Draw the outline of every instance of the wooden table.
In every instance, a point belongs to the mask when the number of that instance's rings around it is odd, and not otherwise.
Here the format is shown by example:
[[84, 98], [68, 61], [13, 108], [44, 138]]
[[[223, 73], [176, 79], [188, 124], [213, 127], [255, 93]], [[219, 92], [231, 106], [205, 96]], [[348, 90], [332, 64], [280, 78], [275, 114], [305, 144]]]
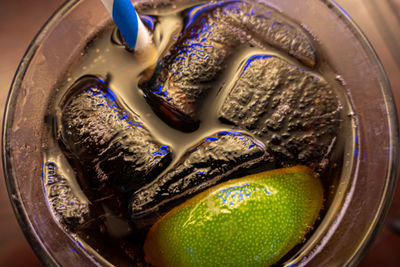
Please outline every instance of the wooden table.
[[[2, 51], [0, 59], [0, 115], [3, 116], [3, 110], [10, 85], [19, 62], [30, 42], [40, 28], [63, 1], [59, 0], [1, 0], [0, 5], [0, 51]], [[337, 0], [363, 30], [375, 48], [385, 68], [391, 82], [395, 100], [398, 107], [400, 106], [400, 0]], [[0, 168], [0, 266], [42, 266], [32, 251], [19, 228], [10, 204], [2, 175], [2, 165]], [[396, 235], [389, 226], [396, 218], [400, 221], [400, 187], [398, 186], [392, 207], [384, 226], [372, 248], [362, 263], [361, 267], [376, 266], [398, 266], [400, 261], [400, 235]]]

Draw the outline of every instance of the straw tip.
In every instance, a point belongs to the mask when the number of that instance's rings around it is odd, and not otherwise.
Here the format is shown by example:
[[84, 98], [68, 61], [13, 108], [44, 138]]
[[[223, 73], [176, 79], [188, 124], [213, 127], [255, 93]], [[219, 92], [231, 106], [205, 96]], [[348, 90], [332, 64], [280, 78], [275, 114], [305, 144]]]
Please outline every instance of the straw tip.
[[102, 0], [103, 4], [111, 14], [125, 41], [131, 50], [135, 51], [140, 50], [144, 50], [152, 44], [151, 36], [144, 25], [139, 16], [136, 10], [132, 4], [130, 0]]

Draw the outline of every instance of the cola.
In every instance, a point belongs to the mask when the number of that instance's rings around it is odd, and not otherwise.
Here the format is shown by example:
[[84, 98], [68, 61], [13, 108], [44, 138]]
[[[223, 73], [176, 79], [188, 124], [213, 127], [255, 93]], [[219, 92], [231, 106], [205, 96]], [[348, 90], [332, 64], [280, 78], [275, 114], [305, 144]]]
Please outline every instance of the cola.
[[164, 7], [159, 10], [145, 9], [141, 12], [141, 18], [151, 34], [156, 51], [157, 62], [155, 66], [145, 55], [128, 50], [116, 26], [111, 22], [86, 45], [80, 60], [67, 73], [58, 97], [50, 107], [54, 115], [49, 122], [49, 139], [53, 140], [56, 148], [49, 152], [48, 159], [58, 155], [59, 161], [45, 162], [44, 175], [47, 198], [56, 217], [70, 234], [99, 258], [116, 265], [129, 265], [146, 266], [142, 248], [148, 228], [164, 214], [190, 197], [216, 184], [253, 173], [301, 164], [312, 168], [324, 184], [327, 210], [341, 171], [343, 147], [340, 131], [348, 121], [344, 115], [340, 85], [328, 79], [320, 70], [324, 62], [320, 61], [319, 48], [312, 35], [297, 22], [265, 4], [251, 1], [223, 1], [187, 6]]

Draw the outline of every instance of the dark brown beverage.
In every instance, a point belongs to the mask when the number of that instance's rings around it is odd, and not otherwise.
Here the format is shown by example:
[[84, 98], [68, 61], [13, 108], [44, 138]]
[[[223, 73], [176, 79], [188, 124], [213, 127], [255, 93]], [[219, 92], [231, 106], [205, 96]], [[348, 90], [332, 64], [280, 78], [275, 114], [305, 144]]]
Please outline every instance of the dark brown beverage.
[[[342, 168], [344, 139], [352, 126], [348, 116], [350, 109], [341, 85], [325, 60], [315, 40], [306, 30], [277, 11], [263, 4], [241, 1], [227, 1], [179, 7], [142, 10], [142, 18], [152, 35], [157, 52], [158, 63], [156, 67], [144, 56], [127, 50], [115, 26], [111, 23], [95, 36], [82, 53], [82, 59], [73, 65], [61, 84], [59, 93], [49, 106], [48, 131], [44, 139], [48, 145], [43, 168], [43, 181], [49, 203], [61, 225], [85, 248], [104, 264], [146, 266], [142, 248], [147, 231], [155, 221], [172, 208], [194, 195], [218, 183], [250, 174], [300, 164], [311, 167], [320, 177], [325, 189], [325, 211], [329, 206]], [[282, 262], [295, 252], [297, 247], [282, 260]]]

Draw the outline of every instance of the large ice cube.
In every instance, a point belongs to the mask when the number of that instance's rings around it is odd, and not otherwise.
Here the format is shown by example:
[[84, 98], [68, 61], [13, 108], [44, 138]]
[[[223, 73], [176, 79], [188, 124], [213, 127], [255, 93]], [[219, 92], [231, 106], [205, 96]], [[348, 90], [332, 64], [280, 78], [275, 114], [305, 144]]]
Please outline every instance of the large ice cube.
[[137, 114], [129, 113], [120, 107], [113, 92], [97, 78], [87, 77], [78, 81], [70, 91], [79, 92], [68, 99], [63, 108], [61, 122], [61, 136], [68, 149], [89, 169], [93, 169], [96, 175], [95, 179], [100, 183], [108, 180], [123, 191], [134, 190], [148, 182], [161, 172], [171, 162], [171, 152], [170, 148], [155, 141]]
[[264, 142], [268, 151], [279, 161], [284, 164], [297, 164], [302, 163], [315, 168], [327, 153], [329, 148], [334, 142], [339, 121], [339, 112], [340, 106], [337, 98], [332, 88], [323, 78], [289, 63], [277, 57], [269, 55], [254, 55], [247, 60], [237, 76], [237, 80], [232, 87], [223, 89], [230, 91], [219, 111], [219, 116], [221, 120], [235, 125], [241, 128], [249, 130]]

